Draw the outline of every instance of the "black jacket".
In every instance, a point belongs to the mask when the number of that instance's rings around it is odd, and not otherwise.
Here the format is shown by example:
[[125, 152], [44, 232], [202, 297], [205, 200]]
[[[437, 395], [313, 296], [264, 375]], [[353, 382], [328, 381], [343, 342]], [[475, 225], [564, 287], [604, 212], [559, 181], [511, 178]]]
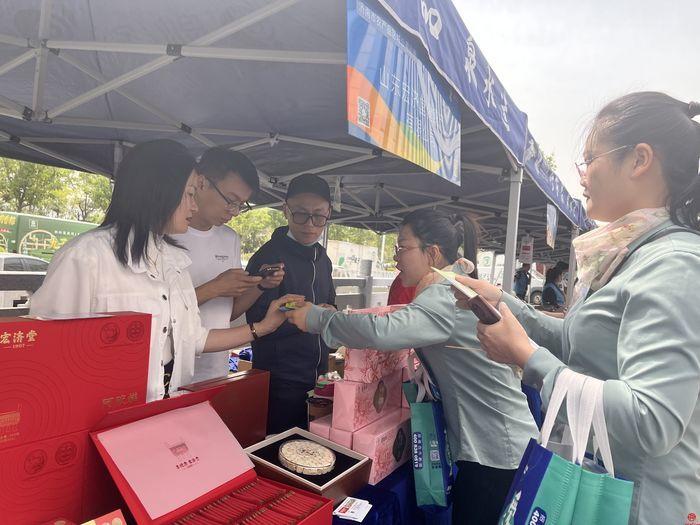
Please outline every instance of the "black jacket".
[[[332, 264], [323, 247], [317, 243], [312, 246], [305, 246], [288, 237], [288, 227], [279, 227], [273, 233], [272, 238], [257, 251], [250, 260], [246, 269], [251, 274], [258, 271], [263, 264], [284, 263], [285, 276], [282, 283], [278, 288], [264, 292], [245, 315], [248, 322], [258, 322], [264, 318], [271, 301], [287, 293], [301, 294], [315, 304], [335, 304], [335, 291], [332, 279]], [[271, 371], [271, 381], [288, 381], [306, 385], [312, 389], [319, 374], [327, 372], [329, 350], [319, 335], [305, 333], [286, 321], [276, 331], [253, 342], [253, 367]]]

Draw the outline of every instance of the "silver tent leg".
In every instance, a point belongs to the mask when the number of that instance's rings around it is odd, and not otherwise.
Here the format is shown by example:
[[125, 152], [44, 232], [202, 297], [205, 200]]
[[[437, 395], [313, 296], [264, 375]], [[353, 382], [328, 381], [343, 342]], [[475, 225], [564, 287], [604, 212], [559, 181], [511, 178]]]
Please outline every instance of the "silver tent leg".
[[495, 284], [496, 259], [498, 255], [496, 251], [495, 250], [491, 252], [492, 254], [492, 258], [490, 272], [490, 277], [489, 281], [491, 284]]
[[512, 174], [510, 182], [507, 228], [506, 236], [504, 268], [502, 282], [502, 290], [509, 294], [512, 290], [517, 247], [518, 223], [518, 219], [520, 208], [520, 201], [523, 173], [523, 169], [521, 166]]
[[572, 305], [574, 290], [574, 286], [577, 268], [576, 267], [576, 260], [573, 242], [575, 238], [579, 236], [579, 228], [576, 226], [572, 226], [571, 231], [571, 241], [569, 259], [569, 268], [568, 273], [569, 277], [567, 285], [566, 305], [569, 309]]

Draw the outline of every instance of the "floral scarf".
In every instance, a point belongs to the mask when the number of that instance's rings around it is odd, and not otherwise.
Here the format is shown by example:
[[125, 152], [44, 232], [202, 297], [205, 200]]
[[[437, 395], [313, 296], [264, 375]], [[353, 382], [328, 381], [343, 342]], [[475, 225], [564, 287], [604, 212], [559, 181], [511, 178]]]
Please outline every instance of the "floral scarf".
[[629, 252], [629, 245], [645, 234], [669, 219], [669, 214], [666, 208], [649, 208], [636, 210], [606, 225], [593, 230], [573, 240], [578, 268], [577, 275], [578, 281], [575, 294], [578, 299], [589, 290], [597, 291], [604, 286]]

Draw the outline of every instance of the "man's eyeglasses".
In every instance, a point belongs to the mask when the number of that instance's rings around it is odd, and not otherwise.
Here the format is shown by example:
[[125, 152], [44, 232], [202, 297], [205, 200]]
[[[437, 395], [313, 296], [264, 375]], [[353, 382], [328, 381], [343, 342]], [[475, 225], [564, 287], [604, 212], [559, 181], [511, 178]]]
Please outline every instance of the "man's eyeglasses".
[[328, 216], [317, 214], [311, 214], [304, 212], [291, 212], [292, 219], [295, 224], [300, 225], [305, 225], [310, 219], [314, 227], [315, 226], [318, 227], [325, 226], [330, 217]]
[[590, 165], [597, 159], [621, 150], [633, 147], [632, 145], [624, 145], [594, 156], [590, 159], [575, 163], [578, 173], [582, 178]]
[[241, 202], [237, 201], [233, 201], [224, 195], [218, 187], [215, 182], [207, 177], [205, 177], [208, 182], [221, 197], [225, 201], [226, 205], [225, 207], [235, 214], [241, 211], [245, 212], [252, 210], [251, 205], [246, 201]]

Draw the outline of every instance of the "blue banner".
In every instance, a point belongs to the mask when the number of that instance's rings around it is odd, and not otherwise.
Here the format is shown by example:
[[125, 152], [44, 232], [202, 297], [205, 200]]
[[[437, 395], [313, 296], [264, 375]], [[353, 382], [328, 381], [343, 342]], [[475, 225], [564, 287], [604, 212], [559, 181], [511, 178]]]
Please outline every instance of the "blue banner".
[[527, 127], [527, 115], [518, 109], [489, 65], [483, 54], [467, 29], [461, 22], [461, 17], [450, 0], [380, 0], [385, 7], [412, 33], [419, 36], [435, 65], [449, 81], [465, 103], [481, 117], [484, 122], [500, 139], [516, 160], [521, 162], [525, 145], [525, 138]]
[[[551, 170], [533, 166], [531, 148], [534, 142], [527, 126], [527, 115], [518, 108], [508, 94], [464, 24], [451, 0], [378, 0], [398, 23], [407, 31], [419, 38], [436, 68], [460, 96], [466, 105], [473, 110], [501, 141], [517, 161], [523, 165], [536, 183], [570, 221], [584, 229], [595, 227], [594, 223], [587, 219], [580, 202], [570, 196], [559, 179]], [[541, 154], [537, 147], [535, 161], [538, 162]]]
[[523, 163], [526, 169], [535, 183], [550, 199], [555, 206], [573, 223], [584, 229], [590, 229], [596, 225], [586, 218], [585, 210], [579, 200], [572, 197], [569, 193], [560, 179], [549, 166], [538, 144], [528, 131], [527, 147], [524, 154]]
[[347, 0], [347, 107], [348, 131], [352, 135], [412, 162], [436, 174], [457, 185], [461, 184], [461, 117], [458, 101], [444, 79], [432, 71], [432, 66], [424, 64], [420, 53], [406, 40], [396, 23], [370, 3], [362, 0]]

